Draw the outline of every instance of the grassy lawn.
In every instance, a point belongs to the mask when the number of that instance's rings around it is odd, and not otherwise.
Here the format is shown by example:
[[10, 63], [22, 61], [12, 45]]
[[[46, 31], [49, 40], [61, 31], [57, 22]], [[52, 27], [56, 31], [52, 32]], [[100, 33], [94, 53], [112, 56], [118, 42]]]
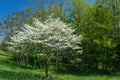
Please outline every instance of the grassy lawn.
[[51, 71], [50, 74], [51, 76], [49, 78], [45, 78], [44, 74], [44, 70], [35, 70], [27, 68], [21, 68], [17, 66], [17, 64], [12, 61], [10, 56], [8, 56], [5, 52], [1, 51], [0, 52], [0, 80], [120, 80], [120, 76], [111, 76], [101, 75], [103, 76], [97, 75], [88, 75], [90, 76], [84, 75], [79, 75], [78, 73], [78, 75], [67, 73], [62, 74], [62, 73], [55, 74], [55, 73]]

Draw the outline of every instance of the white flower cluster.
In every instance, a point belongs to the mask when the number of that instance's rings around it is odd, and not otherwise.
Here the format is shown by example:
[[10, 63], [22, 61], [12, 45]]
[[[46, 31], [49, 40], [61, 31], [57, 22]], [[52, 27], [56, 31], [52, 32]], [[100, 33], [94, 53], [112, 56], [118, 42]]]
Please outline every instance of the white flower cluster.
[[9, 48], [13, 50], [13, 48], [18, 48], [22, 46], [26, 45], [26, 43], [30, 43], [43, 44], [46, 46], [48, 46], [52, 48], [52, 49], [56, 48], [61, 49], [70, 48], [77, 49], [75, 48], [80, 49], [82, 48], [76, 44], [81, 44], [82, 35], [81, 37], [81, 35], [77, 36], [78, 35], [73, 34], [74, 30], [66, 24], [59, 19], [54, 19], [50, 17], [49, 19], [42, 23], [42, 22], [35, 18], [34, 21], [34, 25], [32, 26], [30, 26], [26, 24], [23, 26], [23, 30], [18, 32], [18, 33], [12, 36], [11, 38], [11, 42], [8, 42], [8, 44], [10, 44], [12, 48]]

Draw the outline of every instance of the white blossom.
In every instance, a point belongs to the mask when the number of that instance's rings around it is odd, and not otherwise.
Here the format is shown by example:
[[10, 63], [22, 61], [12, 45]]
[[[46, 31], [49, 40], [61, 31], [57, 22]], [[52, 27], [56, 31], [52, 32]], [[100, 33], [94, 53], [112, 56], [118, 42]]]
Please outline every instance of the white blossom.
[[25, 24], [24, 23], [23, 29], [16, 34], [11, 37], [11, 42], [9, 42], [7, 43], [11, 45], [9, 49], [13, 50], [14, 47], [14, 50], [18, 51], [18, 49], [15, 49], [21, 47], [22, 45], [26, 45], [28, 43], [32, 43], [44, 45], [48, 47], [51, 47], [47, 49], [52, 49], [54, 50], [55, 48], [62, 49], [69, 48], [76, 49], [74, 48], [81, 49], [81, 46], [76, 45], [79, 43], [80, 45], [81, 43], [82, 36], [80, 34], [79, 36], [72, 33], [75, 31], [65, 23], [63, 22], [59, 19], [54, 19], [50, 17], [49, 19], [42, 23], [42, 22], [35, 18], [34, 17], [34, 22], [33, 26], [32, 26]]

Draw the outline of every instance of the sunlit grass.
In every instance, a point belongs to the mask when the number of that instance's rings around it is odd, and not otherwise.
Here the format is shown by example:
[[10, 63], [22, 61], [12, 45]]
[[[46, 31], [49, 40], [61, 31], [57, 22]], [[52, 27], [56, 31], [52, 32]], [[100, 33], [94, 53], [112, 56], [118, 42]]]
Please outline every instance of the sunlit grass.
[[91, 75], [93, 74], [89, 75], [83, 75], [77, 74], [77, 75], [69, 73], [55, 73], [52, 71], [50, 71], [50, 77], [46, 78], [45, 78], [44, 74], [44, 70], [35, 69], [34, 71], [34, 69], [26, 68], [19, 67], [16, 63], [12, 61], [10, 56], [7, 56], [7, 53], [6, 53], [2, 51], [0, 51], [0, 80], [120, 80], [120, 77], [118, 76], [114, 76], [98, 75]]

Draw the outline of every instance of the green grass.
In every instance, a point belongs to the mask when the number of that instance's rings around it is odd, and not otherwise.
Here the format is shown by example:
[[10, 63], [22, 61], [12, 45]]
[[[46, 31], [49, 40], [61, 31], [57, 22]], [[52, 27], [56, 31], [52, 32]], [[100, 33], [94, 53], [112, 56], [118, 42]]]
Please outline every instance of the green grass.
[[78, 73], [79, 74], [65, 73], [58, 73], [56, 74], [52, 71], [50, 71], [50, 77], [46, 78], [45, 78], [44, 74], [44, 70], [38, 70], [40, 69], [35, 70], [28, 68], [22, 68], [18, 66], [17, 65], [16, 63], [12, 61], [10, 56], [8, 56], [8, 54], [0, 50], [0, 80], [120, 80], [120, 76], [115, 76], [99, 75], [81, 75]]

